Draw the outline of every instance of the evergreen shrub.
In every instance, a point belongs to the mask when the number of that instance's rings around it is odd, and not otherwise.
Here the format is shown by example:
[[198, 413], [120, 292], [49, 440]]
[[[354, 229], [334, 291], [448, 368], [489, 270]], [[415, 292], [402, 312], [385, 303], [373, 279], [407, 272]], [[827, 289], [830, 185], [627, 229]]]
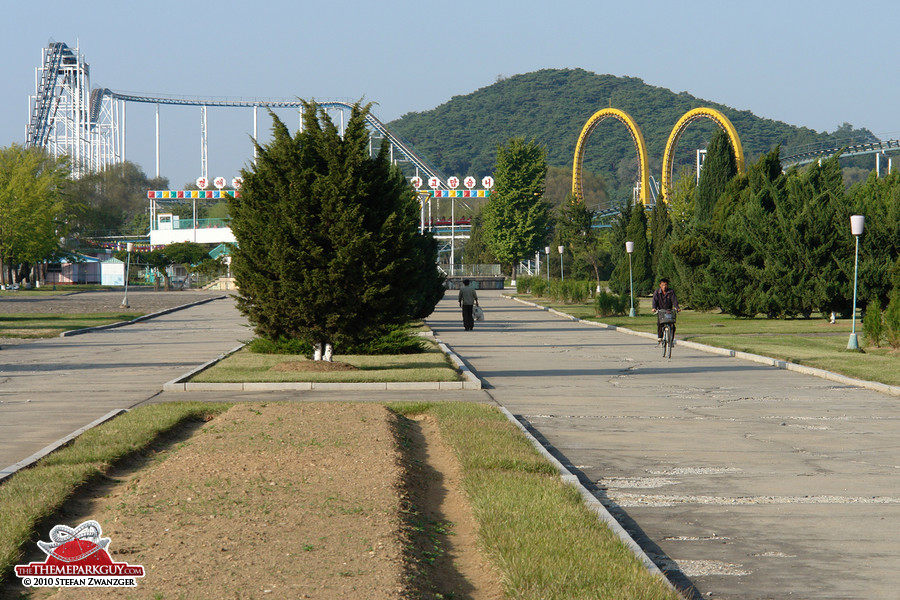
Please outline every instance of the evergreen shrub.
[[281, 337], [276, 340], [263, 337], [257, 337], [250, 342], [247, 347], [252, 353], [267, 354], [281, 354], [304, 355], [311, 355], [313, 351], [312, 345], [301, 340]]
[[604, 317], [609, 316], [624, 315], [629, 305], [629, 297], [626, 295], [620, 295], [602, 291], [595, 294], [594, 302], [595, 311], [598, 316]]
[[879, 347], [884, 334], [885, 327], [880, 302], [877, 297], [867, 305], [862, 323], [864, 335], [867, 341], [867, 344]]
[[346, 347], [337, 347], [336, 350], [342, 354], [365, 355], [383, 355], [418, 354], [426, 351], [427, 345], [421, 338], [409, 332], [406, 328], [401, 326], [383, 335], [364, 343], [351, 345]]
[[900, 348], [900, 290], [896, 289], [891, 294], [890, 301], [883, 315], [884, 322], [885, 336], [889, 345], [893, 348]]
[[548, 284], [547, 280], [539, 277], [536, 277], [531, 283], [531, 292], [533, 296], [538, 297], [545, 297], [548, 291]]

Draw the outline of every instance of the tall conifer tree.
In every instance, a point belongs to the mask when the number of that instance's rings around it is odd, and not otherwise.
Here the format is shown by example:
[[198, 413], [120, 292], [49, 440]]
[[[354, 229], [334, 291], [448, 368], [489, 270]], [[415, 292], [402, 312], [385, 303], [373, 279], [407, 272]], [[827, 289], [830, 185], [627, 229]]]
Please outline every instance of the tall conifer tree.
[[731, 142], [727, 134], [718, 128], [713, 135], [708, 147], [696, 192], [695, 211], [694, 216], [698, 223], [708, 223], [712, 218], [718, 198], [725, 190], [727, 185], [737, 173], [737, 167]]
[[369, 136], [365, 120], [369, 107], [354, 106], [343, 137], [324, 111], [312, 102], [304, 104], [303, 129], [292, 137], [283, 123], [273, 114], [273, 140], [265, 146], [257, 145], [258, 157], [254, 167], [245, 171], [241, 197], [231, 201], [232, 227], [239, 245], [232, 264], [240, 291], [238, 304], [262, 337], [299, 339], [321, 348], [348, 346], [373, 339], [407, 320], [429, 314], [443, 293], [442, 279], [435, 266], [436, 247], [432, 239], [420, 236], [416, 230], [418, 209], [414, 195], [401, 173], [390, 164], [387, 144], [383, 144], [377, 156], [369, 157]]

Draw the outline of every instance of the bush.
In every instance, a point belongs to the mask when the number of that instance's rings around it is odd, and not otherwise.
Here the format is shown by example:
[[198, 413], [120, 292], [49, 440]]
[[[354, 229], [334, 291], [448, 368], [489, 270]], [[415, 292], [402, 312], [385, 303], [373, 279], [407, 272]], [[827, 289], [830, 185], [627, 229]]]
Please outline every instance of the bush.
[[427, 348], [423, 340], [417, 336], [410, 333], [406, 327], [399, 327], [387, 333], [368, 342], [336, 348], [342, 354], [365, 355], [381, 355], [416, 354], [424, 352]]
[[274, 340], [262, 337], [259, 337], [252, 340], [247, 346], [250, 351], [254, 353], [267, 354], [282, 354], [305, 355], [311, 355], [313, 350], [310, 344], [298, 339], [281, 338]]
[[900, 348], [900, 290], [896, 289], [891, 294], [890, 301], [883, 315], [884, 322], [885, 336], [889, 345], [893, 348]]
[[[381, 336], [367, 342], [336, 347], [335, 352], [341, 354], [372, 355], [417, 354], [425, 351], [427, 347], [421, 338], [410, 333], [405, 326], [400, 326]], [[312, 356], [313, 350], [311, 345], [303, 341], [296, 339], [281, 338], [276, 340], [259, 337], [251, 341], [247, 347], [252, 353], [269, 354], [286, 354]]]
[[531, 282], [531, 292], [533, 296], [538, 297], [543, 297], [547, 294], [548, 290], [548, 281], [542, 278], [538, 277]]
[[629, 296], [610, 293], [604, 291], [596, 293], [594, 302], [596, 314], [601, 317], [622, 315], [626, 314], [630, 304]]
[[885, 330], [880, 301], [876, 298], [867, 305], [863, 319], [862, 325], [867, 344], [879, 347]]

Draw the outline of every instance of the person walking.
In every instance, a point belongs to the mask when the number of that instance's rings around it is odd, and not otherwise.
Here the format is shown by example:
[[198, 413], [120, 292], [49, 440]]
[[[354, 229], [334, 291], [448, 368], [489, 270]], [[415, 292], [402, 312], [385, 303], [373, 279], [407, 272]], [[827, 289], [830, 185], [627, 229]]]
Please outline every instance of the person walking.
[[[677, 312], [680, 310], [675, 292], [668, 287], [669, 282], [667, 278], [661, 278], [659, 284], [659, 288], [654, 291], [652, 298], [652, 312], [656, 313], [660, 310], [673, 310]], [[658, 320], [658, 344], [662, 343], [662, 334], [663, 324]], [[675, 326], [673, 322], [672, 327], [673, 343], [674, 341]]]
[[470, 279], [463, 279], [463, 286], [459, 289], [458, 301], [462, 309], [463, 324], [466, 331], [473, 330], [474, 326], [474, 315], [473, 317], [474, 306], [478, 306], [478, 299], [476, 291], [474, 287], [470, 285]]

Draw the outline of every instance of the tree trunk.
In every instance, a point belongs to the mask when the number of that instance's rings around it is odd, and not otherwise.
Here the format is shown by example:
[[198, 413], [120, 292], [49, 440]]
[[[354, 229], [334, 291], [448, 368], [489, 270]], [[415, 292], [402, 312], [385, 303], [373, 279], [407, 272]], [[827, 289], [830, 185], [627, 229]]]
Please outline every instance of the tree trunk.
[[333, 362], [333, 345], [327, 342], [323, 342], [314, 345], [314, 353], [313, 357], [314, 361]]

